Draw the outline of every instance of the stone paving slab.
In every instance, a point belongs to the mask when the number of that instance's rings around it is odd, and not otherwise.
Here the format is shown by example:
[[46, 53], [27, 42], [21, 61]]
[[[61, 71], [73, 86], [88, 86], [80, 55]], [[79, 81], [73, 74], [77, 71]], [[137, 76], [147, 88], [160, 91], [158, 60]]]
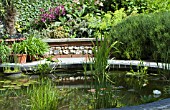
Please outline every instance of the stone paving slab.
[[104, 109], [100, 109], [103, 110], [170, 110], [170, 98], [168, 98], [166, 99], [160, 100], [155, 102], [144, 104], [136, 106], [129, 106], [120, 108], [116, 108]]

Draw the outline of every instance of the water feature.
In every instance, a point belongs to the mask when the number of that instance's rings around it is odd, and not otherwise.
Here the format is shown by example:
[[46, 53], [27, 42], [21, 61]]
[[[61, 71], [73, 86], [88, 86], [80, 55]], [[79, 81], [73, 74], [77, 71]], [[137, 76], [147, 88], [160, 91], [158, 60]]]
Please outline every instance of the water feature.
[[[109, 74], [111, 79], [114, 83], [112, 83], [111, 90], [112, 103], [113, 103], [112, 107], [120, 107], [132, 105], [138, 105], [144, 103], [152, 102], [158, 100], [170, 97], [170, 81], [165, 79], [164, 77], [160, 77], [159, 74], [150, 73], [147, 78], [141, 78], [129, 76], [126, 71], [111, 71], [107, 74]], [[78, 71], [72, 70], [58, 70], [56, 73], [47, 75], [50, 79], [56, 85], [52, 87], [61, 91], [62, 91], [63, 97], [60, 98], [61, 102], [58, 107], [58, 109], [64, 110], [69, 108], [74, 109], [77, 107], [79, 107], [76, 109], [88, 109], [92, 108], [93, 100], [94, 102], [93, 96], [96, 91], [92, 83], [94, 79], [91, 73], [91, 71], [87, 71], [85, 76], [83, 70], [76, 70]], [[3, 76], [1, 77], [0, 86], [1, 96], [0, 100], [1, 109], [6, 108], [4, 107], [8, 108], [5, 110], [9, 110], [13, 107], [11, 106], [14, 105], [21, 101], [21, 102], [26, 104], [28, 107], [30, 103], [29, 103], [22, 101], [25, 100], [25, 95], [20, 95], [20, 94], [24, 93], [20, 91], [29, 91], [26, 89], [32, 86], [33, 85], [37, 85], [39, 81], [40, 82], [38, 78], [40, 76], [38, 75], [26, 75], [22, 74], [24, 75], [18, 75], [16, 78], [16, 75], [10, 76]], [[104, 92], [106, 88], [100, 88], [100, 95], [102, 98]], [[153, 90], [157, 90], [161, 92], [161, 94], [153, 94]], [[20, 106], [16, 107], [16, 109], [22, 110], [23, 105], [21, 104]], [[80, 101], [79, 105], [76, 105], [77, 101]], [[8, 94], [8, 100], [4, 100], [7, 96]], [[9, 104], [13, 104], [9, 106], [6, 105]], [[17, 99], [18, 101], [14, 100], [12, 99]], [[25, 108], [29, 109], [31, 108], [27, 107]], [[26, 99], [29, 100], [28, 96]], [[88, 108], [84, 107], [87, 106], [88, 104]], [[11, 102], [7, 102], [10, 100]]]

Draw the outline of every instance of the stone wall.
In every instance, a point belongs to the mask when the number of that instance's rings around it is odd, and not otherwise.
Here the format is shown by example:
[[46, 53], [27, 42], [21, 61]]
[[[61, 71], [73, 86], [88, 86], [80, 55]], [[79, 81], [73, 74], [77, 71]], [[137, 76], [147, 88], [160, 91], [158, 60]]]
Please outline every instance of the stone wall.
[[68, 57], [84, 57], [93, 56], [93, 52], [92, 51], [93, 47], [91, 46], [58, 46], [54, 47], [55, 46], [51, 47], [50, 46], [50, 50], [49, 54], [52, 55], [56, 56], [57, 58]]
[[50, 55], [54, 55], [56, 58], [60, 58], [67, 57], [67, 58], [72, 57], [92, 57], [93, 55], [93, 47], [95, 46], [95, 42], [96, 42], [94, 38], [73, 38], [75, 39], [71, 38], [66, 38], [68, 39], [47, 39], [43, 41], [47, 42], [50, 46], [50, 50], [49, 53]]

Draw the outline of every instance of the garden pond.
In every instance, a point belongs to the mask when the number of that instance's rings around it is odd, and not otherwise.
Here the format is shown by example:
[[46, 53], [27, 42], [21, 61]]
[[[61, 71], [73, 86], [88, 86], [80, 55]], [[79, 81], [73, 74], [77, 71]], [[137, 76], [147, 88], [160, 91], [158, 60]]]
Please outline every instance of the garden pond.
[[[93, 105], [96, 99], [95, 94], [96, 90], [93, 83], [93, 75], [92, 77], [89, 70], [85, 76], [83, 70], [74, 71], [68, 70], [70, 71], [59, 71], [54, 74], [49, 74], [46, 76], [42, 76], [46, 79], [40, 80], [40, 75], [29, 75], [23, 74], [4, 76], [2, 75], [0, 79], [0, 93], [1, 91], [0, 100], [0, 109], [7, 110], [27, 110], [32, 109], [31, 97], [34, 95], [29, 91], [33, 91], [35, 86], [37, 91], [39, 87], [44, 87], [40, 84], [43, 82], [43, 85], [50, 86], [41, 91], [39, 91], [38, 95], [43, 94], [47, 94], [53, 91], [49, 89], [54, 89], [58, 91], [58, 100], [56, 105], [55, 110], [59, 109], [64, 110], [70, 109], [75, 110], [83, 109], [90, 110], [96, 108]], [[113, 81], [109, 92], [107, 91], [109, 95], [106, 97], [104, 95], [107, 88], [100, 88], [99, 93], [99, 97], [104, 98], [108, 98], [110, 104], [109, 106], [105, 105], [106, 108], [125, 107], [123, 106], [137, 105], [154, 101], [170, 97], [170, 81], [163, 77], [157, 74], [150, 73], [147, 78], [132, 77], [128, 75], [126, 71], [112, 71], [109, 73], [111, 81]], [[153, 93], [155, 91], [159, 91], [159, 94]], [[52, 85], [47, 83], [52, 82]], [[100, 100], [99, 103], [103, 103]], [[111, 99], [107, 97], [111, 97]], [[32, 94], [32, 96], [29, 95]], [[96, 107], [99, 108], [101, 107]]]

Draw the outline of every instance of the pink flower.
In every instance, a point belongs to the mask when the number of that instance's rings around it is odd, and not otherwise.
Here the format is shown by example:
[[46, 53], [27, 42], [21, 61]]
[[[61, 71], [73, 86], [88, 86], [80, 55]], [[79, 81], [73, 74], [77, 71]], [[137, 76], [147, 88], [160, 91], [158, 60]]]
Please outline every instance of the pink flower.
[[60, 9], [60, 7], [58, 5], [55, 9], [55, 14], [58, 15], [59, 15]]
[[55, 9], [51, 8], [49, 9], [50, 13], [53, 13], [55, 11], [53, 10]]
[[42, 8], [40, 8], [41, 13], [42, 12], [44, 12], [46, 11]]
[[61, 9], [62, 13], [60, 14], [65, 15], [66, 14], [64, 6], [62, 4]]
[[41, 18], [41, 21], [45, 23], [46, 21], [46, 19], [45, 18]]
[[55, 18], [54, 14], [49, 14], [48, 18], [51, 20], [54, 20]]

